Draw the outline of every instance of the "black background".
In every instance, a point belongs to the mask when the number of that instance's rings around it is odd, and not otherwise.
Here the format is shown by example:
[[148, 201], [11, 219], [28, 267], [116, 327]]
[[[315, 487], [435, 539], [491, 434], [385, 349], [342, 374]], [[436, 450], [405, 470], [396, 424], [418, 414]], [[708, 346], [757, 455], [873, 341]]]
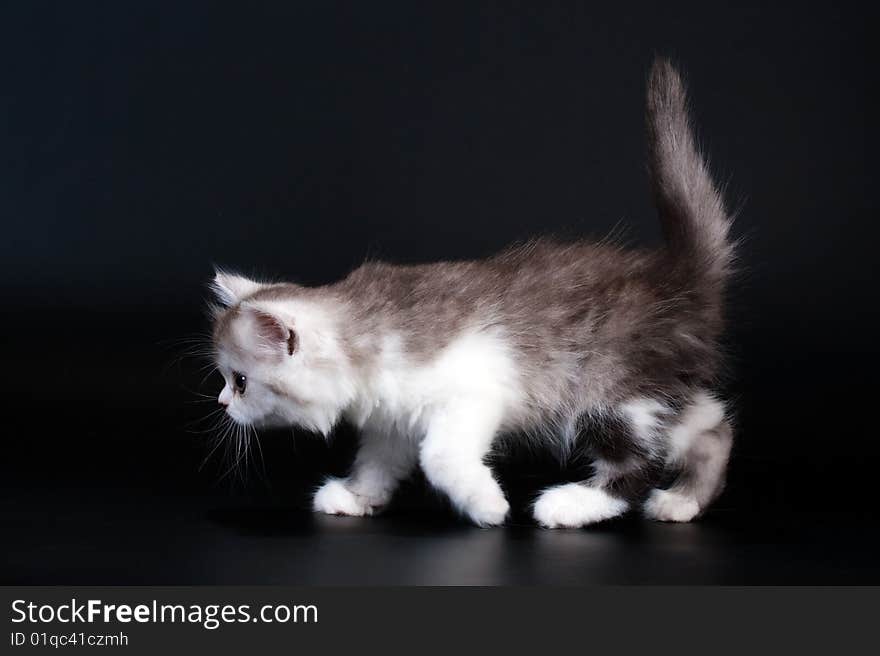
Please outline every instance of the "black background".
[[[838, 3], [466, 3], [59, 3], [27, 2], [5, 7], [0, 18], [0, 191], [3, 316], [3, 583], [307, 583], [878, 582], [875, 464], [878, 455], [876, 373], [877, 138], [869, 95], [876, 86], [876, 9]], [[742, 264], [730, 297], [729, 368], [725, 384], [739, 426], [728, 489], [704, 521], [686, 526], [657, 525], [633, 517], [583, 531], [539, 532], [522, 512], [504, 529], [483, 531], [466, 526], [415, 480], [387, 516], [370, 520], [311, 517], [306, 495], [328, 472], [344, 473], [353, 437], [343, 428], [329, 446], [311, 435], [265, 432], [245, 475], [227, 475], [220, 455], [209, 456], [208, 414], [220, 377], [201, 379], [198, 360], [178, 357], [206, 327], [205, 286], [215, 263], [252, 274], [316, 284], [338, 279], [368, 256], [406, 263], [485, 256], [518, 239], [540, 234], [601, 237], [619, 225], [633, 244], [657, 244], [660, 234], [647, 189], [642, 125], [644, 79], [654, 53], [670, 54], [686, 72], [700, 135], [737, 218]], [[498, 463], [504, 487], [521, 508], [543, 484], [577, 474], [519, 453]]]

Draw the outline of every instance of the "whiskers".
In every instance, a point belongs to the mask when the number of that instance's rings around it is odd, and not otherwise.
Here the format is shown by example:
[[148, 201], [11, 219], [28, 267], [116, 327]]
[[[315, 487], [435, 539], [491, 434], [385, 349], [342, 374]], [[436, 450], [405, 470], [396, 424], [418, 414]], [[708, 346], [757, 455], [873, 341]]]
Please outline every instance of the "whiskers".
[[[207, 452], [197, 469], [202, 472], [209, 463], [219, 458], [219, 472], [217, 483], [227, 480], [242, 484], [247, 483], [251, 471], [256, 471], [261, 479], [266, 480], [264, 459], [258, 434], [254, 426], [237, 422], [230, 417], [225, 408], [221, 406], [184, 424], [184, 429], [205, 439]], [[204, 393], [208, 380], [218, 369], [216, 362], [216, 350], [210, 333], [201, 333], [186, 337], [166, 341], [162, 344], [174, 351], [174, 356], [165, 367], [165, 371], [177, 370], [182, 388], [189, 398], [188, 404], [217, 404], [217, 393]]]
[[182, 389], [188, 394], [197, 397], [193, 402], [198, 403], [216, 400], [216, 396], [204, 394], [200, 391], [204, 386], [206, 382], [218, 369], [216, 363], [217, 353], [210, 333], [204, 332], [180, 338], [165, 340], [159, 344], [171, 351], [173, 355], [163, 369], [166, 374], [174, 370], [179, 378]]
[[214, 346], [211, 333], [202, 332], [179, 338], [173, 338], [159, 342], [160, 346], [172, 351], [174, 355], [166, 366], [166, 372], [178, 366], [184, 361], [192, 359], [200, 361], [204, 364], [199, 370], [213, 366], [216, 355], [216, 350]]
[[[221, 466], [217, 483], [229, 479], [242, 484], [247, 483], [250, 472], [257, 465], [256, 469], [261, 479], [266, 480], [264, 458], [258, 434], [254, 426], [237, 422], [230, 417], [221, 407], [218, 411], [209, 414], [207, 419], [214, 415], [213, 425], [207, 431], [209, 435], [209, 450], [199, 468], [201, 472], [216, 453], [221, 452]], [[253, 456], [255, 452], [259, 459]]]

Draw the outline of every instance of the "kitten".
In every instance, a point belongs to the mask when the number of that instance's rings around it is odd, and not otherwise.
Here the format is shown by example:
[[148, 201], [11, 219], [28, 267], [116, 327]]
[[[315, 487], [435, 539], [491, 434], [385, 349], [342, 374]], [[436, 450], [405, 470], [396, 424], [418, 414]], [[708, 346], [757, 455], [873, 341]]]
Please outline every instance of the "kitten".
[[[733, 436], [723, 405], [711, 392], [718, 368], [723, 294], [733, 258], [729, 215], [691, 136], [683, 83], [667, 60], [654, 62], [647, 90], [647, 128], [654, 195], [667, 243], [657, 252], [627, 251], [605, 244], [561, 243], [540, 239], [485, 260], [402, 266], [369, 261], [338, 283], [316, 288], [259, 282], [218, 271], [213, 286], [221, 305], [215, 313], [214, 338], [217, 365], [227, 382], [218, 399], [235, 422], [250, 425], [294, 425], [327, 435], [340, 420], [351, 421], [360, 431], [360, 446], [350, 476], [326, 481], [314, 496], [314, 510], [330, 514], [371, 515], [387, 504], [398, 484], [416, 468], [466, 516], [480, 527], [502, 524], [510, 507], [485, 458], [500, 434], [518, 434], [564, 452], [584, 449], [595, 461], [590, 479], [544, 489], [532, 508], [536, 521], [546, 527], [577, 527], [615, 517], [641, 503], [648, 518], [686, 522], [703, 512], [721, 490]], [[656, 487], [669, 474], [676, 476], [669, 488]]]

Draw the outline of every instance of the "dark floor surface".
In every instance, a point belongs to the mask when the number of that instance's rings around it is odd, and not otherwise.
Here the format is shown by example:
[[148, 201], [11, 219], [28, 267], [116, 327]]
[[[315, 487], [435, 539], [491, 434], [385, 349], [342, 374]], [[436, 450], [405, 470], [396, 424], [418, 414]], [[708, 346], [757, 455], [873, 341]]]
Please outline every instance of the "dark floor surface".
[[[687, 525], [657, 524], [633, 516], [580, 530], [543, 531], [532, 524], [525, 509], [541, 487], [581, 474], [535, 454], [511, 453], [495, 462], [496, 470], [516, 512], [506, 527], [481, 531], [463, 522], [419, 480], [410, 481], [384, 516], [362, 519], [313, 516], [308, 510], [308, 495], [327, 474], [344, 474], [352, 456], [353, 435], [342, 429], [329, 444], [314, 436], [264, 432], [243, 474], [223, 477], [224, 465], [217, 452], [204, 462], [213, 435], [203, 417], [217, 405], [192, 393], [214, 394], [217, 381], [201, 381], [189, 365], [166, 365], [175, 360], [151, 332], [138, 337], [135, 321], [126, 321], [126, 333], [141, 350], [111, 350], [80, 335], [73, 321], [64, 334], [71, 351], [46, 388], [39, 372], [53, 365], [51, 350], [16, 374], [17, 390], [27, 399], [5, 417], [4, 455], [0, 458], [0, 584], [553, 584], [880, 584], [880, 535], [874, 462], [880, 454], [864, 413], [848, 409], [870, 407], [874, 398], [870, 367], [855, 368], [856, 357], [827, 358], [824, 378], [812, 376], [816, 352], [784, 360], [772, 348], [754, 349], [749, 361], [767, 365], [739, 373], [728, 395], [736, 412], [737, 437], [726, 491], [703, 520]], [[53, 340], [35, 333], [11, 343]]]
[[[407, 486], [387, 514], [372, 519], [314, 516], [307, 510], [308, 489], [326, 472], [345, 468], [330, 455], [340, 448], [304, 441], [295, 448], [271, 437], [264, 439], [265, 458], [274, 464], [264, 472], [254, 466], [249, 481], [217, 480], [222, 472], [211, 462], [199, 473], [200, 444], [176, 451], [168, 441], [143, 439], [140, 452], [101, 442], [56, 449], [50, 469], [37, 451], [19, 458], [20, 468], [6, 476], [0, 508], [3, 530], [0, 582], [7, 584], [330, 584], [466, 585], [695, 584], [880, 584], [880, 534], [876, 515], [867, 509], [795, 508], [774, 497], [770, 473], [745, 461], [736, 471], [729, 491], [702, 521], [681, 525], [655, 523], [633, 516], [586, 529], [549, 531], [536, 528], [522, 510], [503, 528], [481, 530], [462, 522], [418, 480]], [[526, 508], [531, 494], [547, 482], [517, 479], [508, 466], [502, 478], [517, 508]], [[761, 492], [750, 497], [737, 487], [742, 480], [752, 480]], [[40, 476], [31, 465], [42, 461]], [[278, 474], [289, 469], [289, 480]]]
[[696, 524], [657, 524], [633, 517], [582, 530], [546, 531], [523, 522], [485, 531], [460, 522], [434, 503], [420, 511], [410, 507], [376, 518], [318, 517], [292, 507], [225, 503], [206, 497], [179, 497], [139, 488], [116, 488], [109, 492], [93, 490], [72, 495], [62, 489], [44, 491], [39, 495], [13, 492], [3, 498], [4, 554], [0, 568], [0, 580], [7, 584], [393, 584], [405, 585], [608, 584], [855, 584], [880, 582], [880, 565], [876, 559], [880, 538], [876, 522], [869, 515], [754, 514], [721, 508]]

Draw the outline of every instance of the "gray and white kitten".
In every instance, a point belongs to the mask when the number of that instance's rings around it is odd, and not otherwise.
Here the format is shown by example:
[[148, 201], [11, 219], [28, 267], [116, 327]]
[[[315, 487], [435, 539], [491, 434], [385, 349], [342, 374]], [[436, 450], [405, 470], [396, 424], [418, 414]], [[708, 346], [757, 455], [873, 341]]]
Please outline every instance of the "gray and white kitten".
[[[722, 299], [733, 256], [729, 216], [691, 134], [682, 79], [666, 60], [655, 61], [647, 89], [647, 123], [654, 196], [666, 238], [665, 248], [652, 252], [623, 250], [611, 245], [537, 240], [485, 260], [401, 266], [369, 261], [340, 282], [316, 288], [259, 282], [218, 271], [213, 286], [221, 304], [215, 313], [214, 338], [217, 366], [227, 382], [218, 399], [234, 421], [251, 426], [294, 425], [327, 435], [344, 418], [360, 430], [360, 447], [349, 477], [327, 480], [314, 496], [314, 510], [330, 514], [371, 515], [387, 504], [399, 482], [420, 466], [429, 482], [480, 527], [502, 524], [509, 512], [509, 504], [485, 459], [500, 435], [518, 435], [564, 453], [584, 449], [594, 460], [590, 479], [544, 489], [532, 508], [536, 521], [546, 527], [577, 527], [612, 518], [639, 504], [654, 520], [689, 521], [704, 511], [721, 490], [733, 435], [723, 404], [712, 393], [720, 358], [718, 341], [722, 328]], [[675, 478], [667, 489], [656, 487], [665, 478]]]

